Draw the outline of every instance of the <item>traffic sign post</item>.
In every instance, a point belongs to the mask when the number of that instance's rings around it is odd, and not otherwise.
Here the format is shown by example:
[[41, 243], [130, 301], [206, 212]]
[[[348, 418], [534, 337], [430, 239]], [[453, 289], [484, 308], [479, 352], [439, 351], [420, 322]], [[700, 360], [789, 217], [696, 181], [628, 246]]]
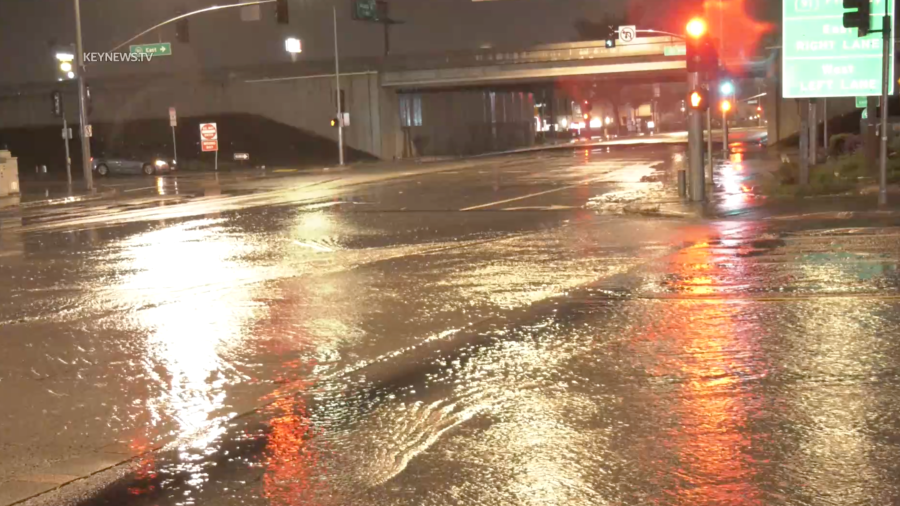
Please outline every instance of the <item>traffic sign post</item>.
[[[828, 0], [784, 0], [783, 5], [783, 22], [782, 95], [786, 98], [802, 98], [876, 96], [881, 95], [883, 33], [870, 33], [864, 37], [857, 37], [857, 29], [843, 27], [843, 2]], [[885, 14], [885, 1], [889, 12], [893, 11], [893, 0], [872, 0], [870, 27], [876, 28], [882, 25]], [[890, 52], [888, 76], [893, 75], [894, 39], [891, 19], [889, 45]], [[893, 79], [889, 79], [888, 95], [893, 93]]]
[[215, 152], [215, 161], [214, 170], [217, 171], [218, 139], [217, 127], [216, 123], [201, 123], [200, 127], [201, 147], [203, 152], [207, 152], [211, 151]]
[[171, 43], [156, 43], [154, 44], [149, 44], [133, 45], [129, 46], [129, 52], [132, 54], [148, 54], [154, 57], [159, 56], [166, 56], [171, 54]]
[[173, 162], [177, 167], [177, 145], [176, 141], [175, 128], [177, 126], [176, 107], [169, 107], [169, 114], [170, 126], [172, 130], [173, 148]]

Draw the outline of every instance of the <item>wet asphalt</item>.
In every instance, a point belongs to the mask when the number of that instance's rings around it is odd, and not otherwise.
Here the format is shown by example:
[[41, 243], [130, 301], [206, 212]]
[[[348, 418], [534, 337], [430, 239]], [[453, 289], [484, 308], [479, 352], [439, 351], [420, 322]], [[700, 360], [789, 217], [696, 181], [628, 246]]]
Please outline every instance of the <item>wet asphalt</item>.
[[[0, 505], [58, 486], [26, 504], [114, 505], [344, 504], [892, 504], [900, 501], [900, 310], [900, 229], [890, 220], [772, 220], [757, 212], [720, 219], [670, 219], [616, 213], [596, 204], [657, 192], [684, 159], [680, 146], [593, 148], [431, 164], [383, 171], [377, 168], [309, 173], [259, 180], [183, 178], [176, 192], [173, 178], [128, 199], [0, 214], [0, 425]], [[725, 203], [729, 210], [752, 205], [753, 196], [738, 190]]]

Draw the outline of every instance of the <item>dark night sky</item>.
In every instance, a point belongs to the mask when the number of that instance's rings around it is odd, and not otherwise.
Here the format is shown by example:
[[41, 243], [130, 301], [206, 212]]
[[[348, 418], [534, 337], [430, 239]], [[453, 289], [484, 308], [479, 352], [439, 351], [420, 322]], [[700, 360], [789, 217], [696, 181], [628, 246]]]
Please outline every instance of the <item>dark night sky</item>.
[[[391, 0], [391, 16], [407, 22], [392, 29], [392, 49], [397, 53], [431, 53], [484, 46], [519, 48], [541, 43], [572, 41], [577, 37], [573, 24], [578, 17], [599, 20], [607, 13], [621, 14], [643, 4], [637, 11], [642, 25], [666, 28], [677, 15], [666, 10], [676, 3], [658, 0], [506, 0], [483, 2], [464, 0]], [[191, 44], [176, 44], [173, 25], [162, 28], [159, 35], [147, 35], [143, 42], [173, 41], [173, 57], [156, 59], [148, 63], [115, 63], [109, 70], [126, 73], [204, 67], [218, 67], [291, 61], [283, 48], [283, 39], [290, 34], [303, 40], [304, 52], [298, 61], [330, 58], [333, 53], [331, 6], [338, 5], [341, 56], [378, 56], [382, 53], [383, 33], [381, 25], [350, 21], [351, 0], [291, 0], [291, 25], [276, 25], [273, 5], [262, 5], [263, 20], [256, 22], [241, 22], [238, 9], [201, 15], [191, 20]], [[52, 80], [54, 70], [49, 43], [55, 38], [60, 42], [74, 42], [74, 14], [71, 0], [0, 0], [0, 59], [3, 63], [2, 84], [10, 84]], [[174, 15], [179, 8], [194, 9], [219, 3], [213, 0], [81, 0], [86, 51], [104, 51], [157, 22]]]

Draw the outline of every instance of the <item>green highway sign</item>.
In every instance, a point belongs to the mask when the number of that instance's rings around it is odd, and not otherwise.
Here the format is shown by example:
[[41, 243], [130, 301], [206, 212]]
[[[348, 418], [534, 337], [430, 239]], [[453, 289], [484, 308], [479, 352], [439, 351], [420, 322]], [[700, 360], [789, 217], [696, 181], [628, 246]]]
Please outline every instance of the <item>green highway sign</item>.
[[131, 45], [129, 53], [144, 54], [149, 54], [155, 56], [163, 56], [171, 54], [171, 43], [156, 43], [154, 44]]
[[686, 55], [686, 46], [682, 45], [683, 46], [664, 46], [664, 56], [681, 56]]
[[867, 97], [862, 96], [859, 96], [855, 97], [855, 106], [858, 108], [866, 108], [867, 106]]
[[[786, 98], [798, 98], [876, 96], [881, 94], [882, 70], [882, 33], [872, 33], [862, 38], [857, 37], [857, 28], [844, 28], [842, 22], [844, 10], [842, 0], [783, 0], [782, 75], [782, 95]], [[870, 28], [880, 29], [884, 15], [885, 1], [889, 2], [888, 8], [893, 10], [893, 0], [871, 0]], [[893, 77], [894, 71], [893, 28], [891, 39], [890, 72]], [[893, 93], [894, 80], [889, 78], [890, 88], [889, 93]]]
[[367, 21], [379, 21], [379, 14], [376, 0], [355, 0], [353, 19]]

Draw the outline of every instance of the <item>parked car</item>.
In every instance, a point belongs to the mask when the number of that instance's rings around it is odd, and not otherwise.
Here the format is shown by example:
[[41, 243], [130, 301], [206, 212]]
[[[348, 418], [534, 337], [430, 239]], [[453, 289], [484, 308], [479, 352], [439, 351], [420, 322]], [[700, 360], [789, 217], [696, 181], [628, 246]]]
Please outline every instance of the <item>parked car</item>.
[[175, 169], [175, 161], [167, 158], [155, 156], [134, 156], [115, 154], [111, 154], [107, 156], [92, 157], [92, 170], [100, 176], [106, 176], [112, 174], [142, 174], [149, 175], [169, 173]]

